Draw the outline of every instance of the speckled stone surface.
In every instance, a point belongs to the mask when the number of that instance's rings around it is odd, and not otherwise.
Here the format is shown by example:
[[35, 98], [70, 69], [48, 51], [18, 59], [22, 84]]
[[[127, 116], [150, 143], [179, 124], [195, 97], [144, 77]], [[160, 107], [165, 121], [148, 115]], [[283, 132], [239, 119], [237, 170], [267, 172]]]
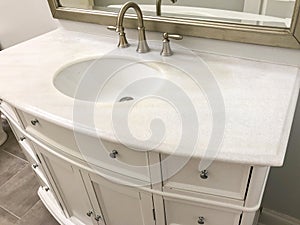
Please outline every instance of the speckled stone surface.
[[[214, 158], [217, 160], [254, 165], [281, 166], [283, 162], [299, 90], [299, 76], [298, 68], [294, 67], [222, 56], [198, 52], [197, 56], [208, 66], [219, 88], [224, 105], [225, 115], [223, 115], [225, 128], [223, 132], [220, 148]], [[116, 37], [104, 37], [59, 29], [0, 52], [0, 98], [18, 108], [68, 128], [73, 128], [74, 105], [75, 100], [59, 92], [53, 85], [53, 78], [59, 69], [75, 62], [90, 58], [100, 57], [116, 49]], [[154, 150], [170, 154], [177, 148], [181, 133], [181, 123], [182, 119], [168, 103], [154, 98], [142, 101], [135, 105], [128, 116], [128, 125], [133, 136], [142, 139], [147, 139], [152, 134], [149, 125], [152, 119], [158, 117], [164, 122], [165, 134], [163, 141]], [[196, 157], [207, 157], [206, 151], [214, 124], [218, 122], [218, 118], [211, 115], [211, 105], [207, 100], [206, 94], [194, 88], [179, 74], [165, 67], [166, 76], [172, 76], [173, 81], [186, 90], [195, 107], [199, 121], [199, 132], [195, 151], [187, 148], [183, 145], [176, 153], [180, 155], [192, 155]], [[113, 107], [108, 103], [97, 103], [93, 105], [94, 111], [93, 120], [99, 135], [105, 139], [117, 141], [111, 119]], [[160, 59], [163, 61], [170, 60], [174, 63], [181, 61], [183, 66], [185, 59], [187, 64], [195, 70], [200, 69], [200, 65], [192, 64], [188, 56], [181, 55], [179, 51], [169, 59]], [[136, 55], [141, 58], [150, 56], [159, 57], [160, 46], [150, 46], [153, 50], [144, 56]], [[91, 105], [83, 101], [77, 103], [76, 111], [84, 110]], [[81, 123], [80, 130], [86, 132], [94, 128], [87, 124]], [[129, 54], [133, 54], [135, 48], [134, 46], [126, 50]], [[126, 104], [119, 106], [121, 110], [126, 108]], [[133, 140], [127, 139], [125, 144], [130, 144]], [[138, 144], [134, 147], [143, 148], [143, 144]]]

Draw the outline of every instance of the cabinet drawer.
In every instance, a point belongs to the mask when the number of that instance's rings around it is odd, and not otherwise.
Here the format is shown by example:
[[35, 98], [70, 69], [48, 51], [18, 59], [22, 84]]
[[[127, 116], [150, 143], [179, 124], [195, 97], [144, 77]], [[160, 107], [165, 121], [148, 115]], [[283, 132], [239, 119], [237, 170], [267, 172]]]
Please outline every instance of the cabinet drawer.
[[179, 166], [181, 158], [179, 156], [177, 162], [174, 161], [171, 163], [164, 159], [168, 156], [162, 154], [162, 174], [164, 182], [164, 186], [181, 190], [185, 190], [216, 195], [228, 197], [238, 199], [244, 199], [250, 172], [251, 168], [250, 166], [237, 164], [233, 164], [215, 161], [205, 170], [200, 171], [199, 168], [200, 159], [191, 159], [177, 172], [172, 176], [171, 172], [176, 168], [176, 162]]
[[166, 218], [166, 225], [197, 225], [201, 224], [210, 225], [238, 225], [241, 213], [237, 211], [231, 211], [226, 209], [220, 208], [211, 208], [200, 205], [188, 203], [188, 202], [177, 200], [169, 198], [164, 199]]
[[24, 126], [26, 131], [40, 140], [58, 149], [63, 149], [63, 151], [76, 157], [81, 157], [81, 155], [76, 142], [73, 130], [62, 127], [35, 116], [29, 114], [25, 112], [18, 110], [18, 114], [19, 114]]
[[[150, 177], [148, 163], [148, 156], [147, 152], [143, 151], [138, 151], [130, 149], [123, 145], [118, 143], [114, 143], [106, 141], [102, 141], [103, 145], [103, 152], [104, 154], [99, 161], [101, 165], [105, 168], [120, 174], [134, 178], [143, 181], [150, 182]], [[116, 155], [113, 154], [116, 153]]]
[[97, 167], [103, 168], [124, 175], [140, 180], [150, 182], [150, 178], [148, 166], [148, 157], [147, 152], [131, 150], [123, 145], [106, 141], [101, 141], [95, 137], [79, 133], [77, 133], [75, 137], [73, 130], [65, 128], [29, 114], [25, 112], [18, 111], [25, 127], [26, 131], [34, 136], [38, 139], [46, 143], [51, 147], [62, 151], [65, 153], [70, 154], [87, 162], [91, 166], [97, 169]]

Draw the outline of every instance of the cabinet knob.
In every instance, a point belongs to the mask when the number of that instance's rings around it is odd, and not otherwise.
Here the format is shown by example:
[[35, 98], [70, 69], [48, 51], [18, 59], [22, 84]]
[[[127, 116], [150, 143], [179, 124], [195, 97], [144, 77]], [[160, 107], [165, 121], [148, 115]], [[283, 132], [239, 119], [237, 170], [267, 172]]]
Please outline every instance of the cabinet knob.
[[32, 166], [35, 170], [38, 166], [38, 164], [33, 164]]
[[20, 137], [20, 140], [23, 141], [27, 138], [24, 137]]
[[203, 179], [207, 179], [208, 177], [208, 170], [202, 170], [200, 174], [200, 178]]
[[198, 224], [205, 224], [205, 218], [202, 216], [201, 215], [198, 219]]
[[96, 221], [98, 221], [102, 218], [101, 217], [100, 215], [96, 215], [95, 218]]
[[47, 193], [50, 189], [49, 188], [49, 187], [46, 187], [44, 188]]
[[109, 154], [111, 158], [116, 158], [118, 154], [118, 151], [116, 150], [114, 150]]
[[32, 120], [31, 119], [31, 124], [34, 126], [38, 124], [40, 122], [36, 119]]
[[88, 211], [86, 215], [89, 217], [92, 217], [90, 216], [94, 213], [91, 211], [92, 210]]

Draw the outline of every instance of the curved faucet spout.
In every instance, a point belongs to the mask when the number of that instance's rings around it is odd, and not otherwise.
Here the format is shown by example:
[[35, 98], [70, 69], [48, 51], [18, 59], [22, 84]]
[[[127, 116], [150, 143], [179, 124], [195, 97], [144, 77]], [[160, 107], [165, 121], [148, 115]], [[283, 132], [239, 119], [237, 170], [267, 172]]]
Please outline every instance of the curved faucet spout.
[[128, 42], [127, 42], [124, 30], [123, 24], [126, 11], [130, 8], [134, 9], [137, 15], [138, 23], [138, 29], [139, 35], [137, 51], [141, 53], [149, 52], [150, 50], [146, 41], [145, 29], [143, 19], [143, 15], [141, 10], [139, 6], [134, 2], [126, 2], [122, 7], [119, 12], [117, 19], [116, 30], [119, 34], [119, 42], [118, 47], [124, 48], [129, 46]]
[[[157, 16], [161, 16], [161, 1], [163, 0], [156, 0], [156, 10]], [[176, 3], [178, 1], [176, 0], [169, 0], [173, 3]]]
[[132, 2], [128, 2], [124, 4], [120, 10], [117, 19], [117, 30], [118, 28], [123, 26], [123, 22], [125, 15], [125, 14], [129, 8], [133, 8], [135, 11], [137, 15], [138, 23], [138, 27], [140, 28], [144, 27], [143, 18], [142, 12], [140, 8], [136, 3]]

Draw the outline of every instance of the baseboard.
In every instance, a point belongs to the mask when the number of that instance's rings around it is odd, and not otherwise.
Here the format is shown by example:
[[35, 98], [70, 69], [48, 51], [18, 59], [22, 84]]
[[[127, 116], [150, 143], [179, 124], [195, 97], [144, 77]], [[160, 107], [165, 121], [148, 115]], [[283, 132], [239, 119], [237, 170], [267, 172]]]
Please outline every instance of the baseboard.
[[297, 219], [282, 213], [277, 212], [269, 209], [263, 208], [259, 218], [259, 224], [268, 225], [300, 225], [300, 220]]

